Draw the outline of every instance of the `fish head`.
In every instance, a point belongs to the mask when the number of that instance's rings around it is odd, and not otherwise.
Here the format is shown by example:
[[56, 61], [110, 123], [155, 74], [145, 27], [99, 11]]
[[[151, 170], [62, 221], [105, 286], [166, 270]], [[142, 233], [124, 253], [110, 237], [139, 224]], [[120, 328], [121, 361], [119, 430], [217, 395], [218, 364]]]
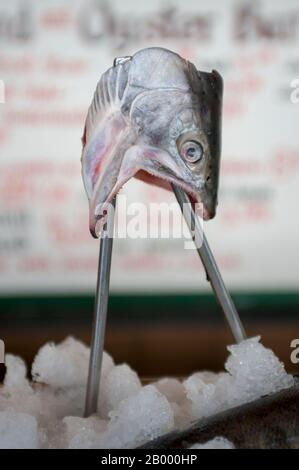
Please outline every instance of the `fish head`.
[[101, 172], [93, 174], [93, 184], [89, 183], [91, 198], [91, 231], [95, 236], [95, 201], [103, 203], [112, 199], [125, 182], [134, 176], [150, 183], [170, 189], [172, 184], [178, 185], [190, 196], [191, 202], [202, 204], [202, 216], [206, 221], [214, 216], [216, 211], [221, 147], [221, 118], [223, 85], [221, 76], [214, 70], [210, 73], [198, 71], [194, 65], [172, 52], [161, 48], [149, 48], [138, 52], [132, 57], [116, 60], [114, 67], [128, 67], [123, 95], [118, 94], [119, 101], [116, 112], [113, 118], [102, 120], [92, 134], [93, 148], [89, 145], [90, 153], [89, 160], [83, 152], [83, 179], [90, 181], [90, 169], [84, 172], [96, 153], [95, 146], [110, 146], [110, 150], [100, 150], [95, 160], [100, 162]]
[[[223, 86], [221, 77], [215, 70], [210, 73], [197, 71], [193, 65], [183, 60], [180, 71], [184, 76], [185, 82], [182, 88], [152, 90], [140, 96], [136, 99], [131, 111], [132, 124], [137, 128], [138, 139], [137, 144], [142, 152], [142, 170], [135, 175], [150, 183], [169, 188], [170, 183], [178, 185], [189, 195], [192, 202], [202, 204], [203, 219], [207, 220], [215, 216], [217, 203], [221, 146], [221, 119]], [[172, 74], [178, 73], [175, 68]]]

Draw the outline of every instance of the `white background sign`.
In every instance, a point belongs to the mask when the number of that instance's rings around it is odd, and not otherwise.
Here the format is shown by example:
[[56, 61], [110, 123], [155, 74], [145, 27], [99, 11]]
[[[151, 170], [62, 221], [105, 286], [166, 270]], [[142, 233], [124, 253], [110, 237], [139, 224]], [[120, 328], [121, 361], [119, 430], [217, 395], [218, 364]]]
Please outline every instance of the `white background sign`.
[[[88, 227], [88, 206], [80, 174], [81, 138], [86, 112], [100, 76], [112, 63], [115, 56], [129, 55], [141, 48], [155, 45], [169, 48], [188, 58], [202, 70], [216, 69], [223, 75], [225, 83], [222, 164], [218, 212], [216, 218], [204, 225], [206, 232], [228, 286], [236, 290], [271, 290], [298, 289], [298, 275], [299, 217], [297, 207], [299, 192], [299, 118], [298, 88], [299, 70], [299, 5], [297, 0], [271, 1], [218, 1], [214, 0], [154, 1], [149, 2], [133, 0], [105, 2], [101, 0], [51, 1], [12, 0], [0, 3], [0, 78], [5, 86], [5, 103], [0, 103], [0, 290], [3, 294], [23, 292], [93, 291], [95, 282], [99, 243], [90, 237]], [[209, 289], [200, 261], [193, 250], [184, 250], [182, 240], [126, 240], [116, 240], [112, 270], [112, 288], [116, 291], [195, 291]], [[123, 190], [130, 201], [174, 201], [174, 195], [132, 179]]]

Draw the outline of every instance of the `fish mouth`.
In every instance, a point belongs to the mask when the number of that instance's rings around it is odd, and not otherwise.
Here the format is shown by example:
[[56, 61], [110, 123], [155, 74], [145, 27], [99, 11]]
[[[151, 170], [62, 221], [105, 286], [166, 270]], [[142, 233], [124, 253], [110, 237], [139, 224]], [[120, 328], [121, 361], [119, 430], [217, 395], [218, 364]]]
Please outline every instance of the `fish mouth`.
[[204, 196], [202, 193], [195, 190], [189, 185], [180, 179], [169, 175], [168, 179], [162, 178], [149, 173], [143, 170], [139, 170], [134, 176], [139, 179], [148, 184], [163, 188], [164, 190], [172, 191], [172, 185], [175, 185], [181, 188], [189, 197], [193, 210], [196, 206], [196, 213], [205, 221], [212, 219], [216, 213], [216, 209], [215, 207], [208, 209], [204, 202]]
[[149, 160], [142, 158], [141, 165], [135, 166], [129, 166], [124, 172], [123, 168], [125, 165], [121, 166], [119, 173], [110, 191], [105, 198], [101, 197], [96, 189], [90, 200], [90, 221], [89, 226], [91, 235], [97, 239], [104, 231], [104, 226], [107, 225], [107, 216], [111, 215], [110, 210], [114, 211], [114, 206], [112, 207], [113, 200], [126, 183], [133, 177], [139, 179], [148, 184], [160, 187], [172, 192], [172, 184], [179, 187], [189, 196], [190, 202], [197, 215], [205, 221], [212, 219], [215, 215], [215, 206], [213, 203], [209, 208], [205, 202], [205, 190], [196, 190], [195, 181], [193, 185], [187, 183], [170, 169], [166, 167], [161, 167], [157, 170], [148, 167]]

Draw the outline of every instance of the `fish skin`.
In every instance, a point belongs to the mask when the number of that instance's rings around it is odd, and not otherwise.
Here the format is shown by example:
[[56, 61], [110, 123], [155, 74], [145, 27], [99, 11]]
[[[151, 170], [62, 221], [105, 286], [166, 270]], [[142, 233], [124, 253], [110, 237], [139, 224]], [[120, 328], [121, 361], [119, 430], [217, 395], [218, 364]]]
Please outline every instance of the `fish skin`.
[[[169, 50], [155, 47], [141, 50], [131, 57], [117, 59], [112, 67], [103, 74], [98, 84], [87, 115], [82, 143], [82, 176], [90, 207], [90, 230], [93, 237], [98, 237], [103, 225], [99, 216], [125, 183], [134, 176], [150, 183], [170, 189], [170, 183], [175, 183], [189, 194], [193, 202], [201, 202], [203, 206], [203, 218], [207, 220], [215, 216], [217, 202], [221, 141], [221, 120], [223, 85], [221, 76], [214, 70], [210, 73], [197, 71], [194, 65]], [[196, 163], [189, 163], [182, 155], [182, 146], [191, 141], [198, 142], [203, 150], [203, 157]]]

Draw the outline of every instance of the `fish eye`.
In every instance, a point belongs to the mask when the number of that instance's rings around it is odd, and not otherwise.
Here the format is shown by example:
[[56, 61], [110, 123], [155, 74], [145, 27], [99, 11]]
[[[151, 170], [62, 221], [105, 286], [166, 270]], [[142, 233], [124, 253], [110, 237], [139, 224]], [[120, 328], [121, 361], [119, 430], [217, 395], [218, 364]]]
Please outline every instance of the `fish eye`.
[[195, 141], [187, 141], [181, 146], [180, 150], [180, 154], [187, 162], [191, 163], [195, 163], [201, 160], [202, 157], [204, 152], [202, 146], [199, 142]]

